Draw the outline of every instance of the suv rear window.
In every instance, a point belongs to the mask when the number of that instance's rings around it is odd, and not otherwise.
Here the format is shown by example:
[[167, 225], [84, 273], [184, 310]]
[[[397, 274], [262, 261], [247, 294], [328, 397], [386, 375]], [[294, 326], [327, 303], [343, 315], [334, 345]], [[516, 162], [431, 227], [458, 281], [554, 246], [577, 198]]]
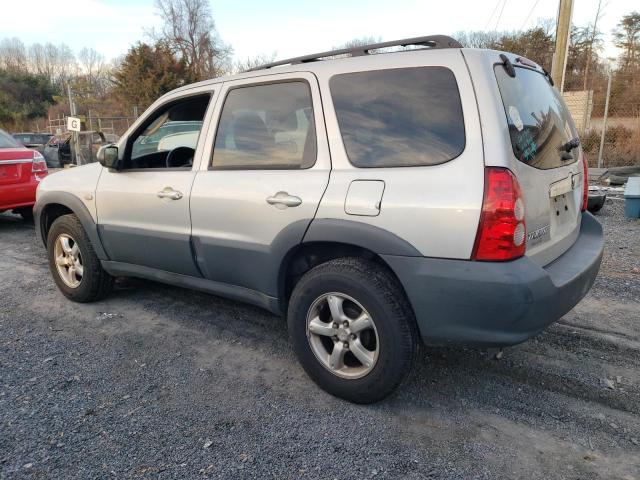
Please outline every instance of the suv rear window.
[[[507, 120], [513, 152], [517, 159], [526, 164], [539, 169], [554, 169], [573, 162], [561, 161], [560, 146], [577, 136], [570, 114], [561, 96], [548, 82], [542, 73], [523, 67], [516, 67], [516, 77], [510, 77], [502, 65], [496, 65], [494, 69], [502, 99]], [[576, 161], [578, 156], [574, 155]]]
[[465, 148], [465, 133], [462, 107], [457, 84], [453, 72], [447, 68], [435, 66], [393, 69], [342, 74], [333, 76], [330, 81], [330, 88], [336, 113], [346, 152], [351, 163], [358, 167], [389, 167], [434, 165], [446, 162], [460, 155]]

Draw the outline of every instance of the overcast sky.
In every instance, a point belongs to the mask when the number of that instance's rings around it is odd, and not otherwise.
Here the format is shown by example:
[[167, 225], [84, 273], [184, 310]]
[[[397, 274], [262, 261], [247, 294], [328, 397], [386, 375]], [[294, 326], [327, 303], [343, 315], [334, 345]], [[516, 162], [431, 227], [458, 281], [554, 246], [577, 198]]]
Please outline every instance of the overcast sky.
[[[538, 18], [555, 18], [559, 0], [453, 0], [439, 1], [417, 0], [325, 0], [314, 2], [295, 0], [211, 0], [212, 11], [220, 36], [234, 48], [234, 56], [238, 59], [275, 52], [278, 59], [322, 51], [357, 37], [371, 36], [389, 40], [439, 33], [450, 34], [462, 30], [508, 30], [526, 28], [535, 24]], [[146, 38], [144, 34], [160, 20], [154, 13], [153, 0], [2, 0], [0, 11], [0, 38], [16, 36], [26, 43], [42, 42], [65, 43], [77, 52], [84, 46], [92, 47], [110, 59], [125, 53], [132, 44]], [[607, 55], [614, 55], [615, 51], [610, 42], [610, 33], [623, 14], [640, 9], [639, 0], [608, 0], [601, 23], [607, 44]], [[574, 0], [573, 24], [585, 25], [594, 18], [598, 0]]]

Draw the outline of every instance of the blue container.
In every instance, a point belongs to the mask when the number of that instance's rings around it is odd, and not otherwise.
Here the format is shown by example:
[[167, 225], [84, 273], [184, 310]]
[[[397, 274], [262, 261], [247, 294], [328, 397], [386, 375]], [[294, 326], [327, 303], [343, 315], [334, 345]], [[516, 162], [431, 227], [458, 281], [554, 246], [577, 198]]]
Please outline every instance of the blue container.
[[625, 190], [624, 196], [625, 198], [625, 216], [629, 218], [640, 218], [640, 177], [629, 177]]

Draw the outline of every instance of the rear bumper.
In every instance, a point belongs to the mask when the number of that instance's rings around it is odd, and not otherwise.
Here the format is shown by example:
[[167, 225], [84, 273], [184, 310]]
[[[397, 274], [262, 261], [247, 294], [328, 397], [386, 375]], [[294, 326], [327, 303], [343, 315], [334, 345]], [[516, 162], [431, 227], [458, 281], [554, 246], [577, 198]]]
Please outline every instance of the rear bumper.
[[383, 256], [399, 278], [412, 304], [423, 340], [428, 344], [461, 344], [475, 346], [505, 346], [519, 343], [535, 335], [569, 311], [585, 296], [593, 284], [601, 263], [604, 243], [602, 227], [590, 213], [583, 213], [579, 237], [570, 249], [545, 267], [541, 267], [526, 257], [504, 263], [392, 256]]
[[0, 211], [8, 210], [17, 208], [33, 206], [35, 204], [36, 196], [36, 190], [39, 183], [32, 175], [28, 182], [14, 184], [4, 185], [0, 187]]

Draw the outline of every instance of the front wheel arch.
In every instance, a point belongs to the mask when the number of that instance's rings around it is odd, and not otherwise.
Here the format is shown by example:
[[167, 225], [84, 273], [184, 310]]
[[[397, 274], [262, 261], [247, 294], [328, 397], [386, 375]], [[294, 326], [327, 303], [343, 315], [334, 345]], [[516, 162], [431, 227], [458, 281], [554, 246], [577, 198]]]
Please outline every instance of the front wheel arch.
[[80, 198], [68, 192], [53, 191], [42, 194], [36, 203], [34, 210], [35, 222], [37, 233], [46, 247], [48, 233], [54, 221], [62, 215], [73, 214], [78, 218], [91, 242], [97, 256], [101, 260], [110, 260], [103, 246], [98, 230], [96, 222], [89, 211], [87, 207]]

